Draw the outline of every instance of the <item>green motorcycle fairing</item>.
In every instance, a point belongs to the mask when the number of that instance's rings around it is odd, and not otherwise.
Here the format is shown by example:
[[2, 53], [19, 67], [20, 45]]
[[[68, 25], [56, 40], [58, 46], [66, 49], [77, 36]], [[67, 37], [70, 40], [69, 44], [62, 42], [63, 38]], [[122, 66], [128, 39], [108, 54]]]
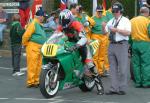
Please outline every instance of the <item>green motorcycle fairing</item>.
[[[80, 78], [76, 76], [75, 72], [74, 71], [74, 70], [78, 70], [81, 74], [83, 71], [83, 64], [82, 64], [80, 55], [78, 50], [71, 52], [65, 50], [65, 48], [68, 48], [75, 44], [71, 42], [66, 41], [69, 39], [63, 34], [52, 34], [54, 35], [52, 38], [52, 35], [48, 41], [47, 39], [47, 43], [46, 41], [42, 48], [43, 60], [43, 64], [48, 64], [48, 62], [50, 62], [54, 60], [57, 60], [61, 65], [61, 69], [63, 69], [65, 76], [63, 80], [60, 80], [59, 90], [60, 88], [60, 90], [70, 88], [76, 86], [77, 86], [82, 83], [83, 83], [81, 79], [80, 81]], [[52, 56], [45, 55], [47, 54], [54, 54], [51, 52], [53, 52], [56, 45], [58, 46], [58, 49], [56, 50], [56, 54]], [[56, 44], [53, 46], [51, 46], [51, 44]], [[46, 51], [44, 51], [45, 49]], [[43, 53], [45, 52], [45, 54]], [[50, 52], [52, 53], [49, 53]]]

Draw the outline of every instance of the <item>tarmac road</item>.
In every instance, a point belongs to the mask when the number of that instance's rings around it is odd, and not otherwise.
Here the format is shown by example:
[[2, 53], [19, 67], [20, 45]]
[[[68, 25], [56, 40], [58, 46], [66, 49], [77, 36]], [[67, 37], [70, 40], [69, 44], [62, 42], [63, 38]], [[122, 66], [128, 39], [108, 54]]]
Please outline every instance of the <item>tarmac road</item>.
[[[85, 93], [81, 92], [79, 88], [75, 88], [61, 91], [56, 95], [56, 97], [49, 99], [45, 99], [41, 94], [39, 88], [26, 88], [25, 82], [26, 76], [26, 75], [18, 77], [12, 77], [11, 75], [12, 71], [11, 62], [11, 57], [6, 57], [0, 56], [0, 103], [150, 103], [150, 88], [145, 89], [143, 88], [134, 88], [133, 83], [130, 79], [129, 82], [129, 88], [126, 95], [122, 96], [116, 95], [111, 96], [103, 95], [97, 95], [96, 93], [96, 89], [95, 89], [91, 92], [89, 92]], [[110, 80], [109, 82], [109, 78], [103, 78], [103, 81], [105, 89], [107, 90], [109, 86]], [[23, 71], [26, 67], [26, 62], [25, 57], [22, 57], [21, 66], [21, 67]]]

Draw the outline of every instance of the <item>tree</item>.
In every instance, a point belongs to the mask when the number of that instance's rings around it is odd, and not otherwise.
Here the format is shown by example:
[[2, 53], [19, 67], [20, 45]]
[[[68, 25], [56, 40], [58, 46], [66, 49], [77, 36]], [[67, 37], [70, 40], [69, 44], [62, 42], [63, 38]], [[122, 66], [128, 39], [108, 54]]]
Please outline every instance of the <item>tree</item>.
[[54, 1], [56, 0], [43, 0], [42, 5], [43, 5], [43, 9], [48, 13], [50, 13], [54, 8]]

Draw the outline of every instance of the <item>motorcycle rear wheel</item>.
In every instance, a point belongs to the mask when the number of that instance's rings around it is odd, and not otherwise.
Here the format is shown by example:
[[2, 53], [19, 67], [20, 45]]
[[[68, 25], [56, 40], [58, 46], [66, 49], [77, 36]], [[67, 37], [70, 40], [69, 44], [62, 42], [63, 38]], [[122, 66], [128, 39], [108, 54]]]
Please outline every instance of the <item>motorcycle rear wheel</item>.
[[[56, 80], [55, 84], [53, 81], [54, 77], [55, 77], [56, 73], [50, 69], [42, 69], [40, 77], [40, 86], [39, 84], [40, 90], [42, 94], [45, 98], [50, 98], [54, 97], [57, 93], [59, 88], [59, 83], [58, 79]], [[57, 73], [57, 79], [58, 78], [58, 75]]]
[[95, 86], [95, 81], [93, 77], [84, 76], [83, 79], [84, 84], [83, 82], [83, 84], [79, 85], [79, 87], [81, 90], [81, 91], [85, 92], [92, 91]]

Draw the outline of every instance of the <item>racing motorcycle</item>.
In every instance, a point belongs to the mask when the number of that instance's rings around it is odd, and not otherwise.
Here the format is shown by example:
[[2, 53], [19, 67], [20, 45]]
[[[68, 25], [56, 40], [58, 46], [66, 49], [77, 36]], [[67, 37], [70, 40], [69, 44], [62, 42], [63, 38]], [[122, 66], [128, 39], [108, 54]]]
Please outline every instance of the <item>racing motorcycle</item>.
[[[81, 57], [79, 53], [79, 50], [75, 50], [72, 52], [68, 51], [67, 47], [68, 48], [71, 47], [75, 44], [73, 43], [68, 41], [68, 37], [63, 33], [61, 32], [59, 33], [55, 33], [46, 41], [42, 47], [41, 51], [43, 56], [43, 64], [40, 77], [40, 82], [39, 87], [42, 94], [45, 98], [51, 98], [55, 96], [59, 90], [62, 90], [75, 87], [79, 87], [83, 92], [91, 91], [97, 83], [98, 83], [102, 84], [100, 78], [100, 77], [95, 79], [95, 77], [94, 75], [90, 76], [89, 75], [85, 75], [84, 70], [85, 72], [85, 66], [81, 61]], [[99, 44], [98, 41], [94, 40], [89, 43], [89, 46], [92, 53], [93, 55], [96, 51], [96, 48], [97, 50]], [[100, 85], [99, 89], [103, 92], [104, 90], [102, 85]]]

